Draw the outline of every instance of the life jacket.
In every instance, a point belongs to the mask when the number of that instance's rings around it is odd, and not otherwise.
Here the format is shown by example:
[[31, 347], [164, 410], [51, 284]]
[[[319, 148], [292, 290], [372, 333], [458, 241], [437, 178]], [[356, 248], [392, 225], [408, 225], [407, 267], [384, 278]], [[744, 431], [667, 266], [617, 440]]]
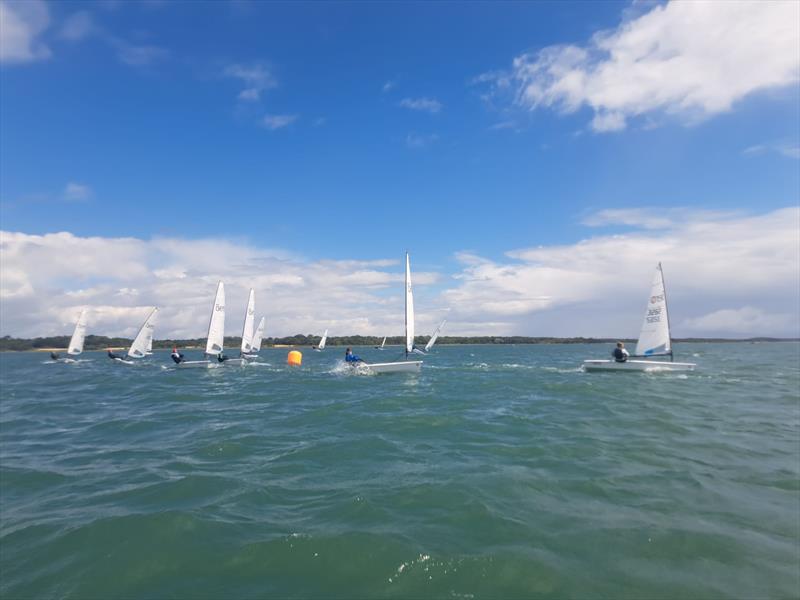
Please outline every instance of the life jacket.
[[613, 353], [612, 353], [614, 357], [616, 362], [626, 362], [627, 358], [625, 354], [621, 348], [618, 347], [613, 350]]

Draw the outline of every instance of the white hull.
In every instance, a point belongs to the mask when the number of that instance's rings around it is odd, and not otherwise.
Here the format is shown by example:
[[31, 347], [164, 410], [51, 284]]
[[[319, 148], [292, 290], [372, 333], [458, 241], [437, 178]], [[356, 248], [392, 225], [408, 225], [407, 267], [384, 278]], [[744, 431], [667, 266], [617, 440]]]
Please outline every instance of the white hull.
[[693, 371], [697, 365], [693, 363], [685, 363], [649, 360], [629, 360], [625, 362], [617, 362], [613, 360], [585, 360], [583, 363], [583, 369], [587, 372], [614, 371], [647, 372], [686, 371]]
[[202, 360], [200, 361], [184, 361], [175, 365], [178, 368], [184, 369], [189, 368], [214, 368], [218, 365], [208, 361]]
[[380, 374], [381, 373], [394, 373], [399, 372], [412, 373], [416, 373], [420, 372], [422, 365], [422, 361], [400, 361], [402, 362], [379, 363], [373, 363], [371, 364], [360, 362], [357, 368], [361, 369], [365, 369], [372, 373]]
[[243, 353], [242, 358], [247, 359], [254, 359], [258, 358], [258, 354], [244, 354]]
[[114, 362], [123, 363], [121, 364], [131, 365], [135, 364], [134, 361], [122, 359], [123, 358], [114, 358], [112, 359]]
[[242, 366], [247, 365], [249, 361], [244, 358], [231, 358], [219, 363], [222, 366]]

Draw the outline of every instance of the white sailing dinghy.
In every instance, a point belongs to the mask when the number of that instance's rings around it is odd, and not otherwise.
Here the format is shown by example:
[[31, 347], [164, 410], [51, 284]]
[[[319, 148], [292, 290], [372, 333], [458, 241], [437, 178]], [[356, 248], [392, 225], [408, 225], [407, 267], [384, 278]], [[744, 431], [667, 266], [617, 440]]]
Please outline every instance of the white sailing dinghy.
[[180, 368], [211, 368], [219, 365], [216, 361], [212, 362], [207, 359], [210, 357], [216, 357], [223, 351], [225, 312], [225, 298], [224, 285], [222, 281], [219, 281], [210, 317], [205, 354], [206, 359], [202, 360], [188, 361], [182, 361], [176, 365]]
[[376, 346], [375, 349], [380, 350], [384, 350], [387, 337], [385, 336], [383, 339], [382, 344], [381, 342], [380, 346]]
[[[583, 369], [588, 372], [609, 371], [694, 371], [696, 364], [673, 362], [666, 294], [661, 263], [659, 263], [652, 283], [651, 292], [643, 324], [636, 348], [636, 354], [624, 362], [618, 362], [614, 360], [584, 360]], [[671, 361], [655, 360], [634, 360], [637, 358], [648, 359], [667, 355]]]
[[[406, 336], [405, 353], [406, 357], [415, 350], [414, 341], [415, 334], [414, 323], [414, 313], [413, 294], [411, 281], [410, 262], [408, 253], [406, 253], [405, 290], [405, 332]], [[406, 361], [375, 363], [370, 364], [365, 362], [359, 363], [358, 368], [364, 368], [373, 373], [414, 372], [420, 372], [423, 361]]]
[[125, 357], [116, 357], [112, 359], [116, 362], [130, 365], [135, 364], [132, 358], [144, 358], [147, 354], [147, 348], [152, 345], [155, 319], [158, 311], [158, 307], [154, 307], [147, 317], [133, 341]]
[[253, 336], [252, 343], [250, 347], [250, 351], [247, 353], [242, 355], [244, 358], [253, 359], [258, 357], [258, 353], [260, 350], [265, 324], [265, 318], [262, 316]]
[[245, 314], [241, 339], [240, 358], [225, 359], [221, 364], [234, 366], [237, 365], [241, 366], [247, 363], [247, 359], [252, 349], [254, 316], [255, 303], [254, 290], [251, 288], [249, 292], [248, 301]]
[[322, 337], [320, 342], [317, 346], [313, 347], [312, 346], [313, 350], [320, 352], [324, 350], [325, 348], [328, 334], [328, 330], [326, 329]]
[[428, 352], [432, 349], [442, 330], [448, 319], [444, 319], [437, 328], [429, 340], [424, 348], [424, 352]]
[[[83, 351], [87, 325], [86, 314], [86, 309], [82, 309], [76, 322], [75, 327], [68, 346], [67, 353], [70, 356], [79, 356]], [[61, 359], [57, 353], [51, 352], [51, 358], [60, 362], [69, 363], [75, 362], [74, 358], [65, 358]]]

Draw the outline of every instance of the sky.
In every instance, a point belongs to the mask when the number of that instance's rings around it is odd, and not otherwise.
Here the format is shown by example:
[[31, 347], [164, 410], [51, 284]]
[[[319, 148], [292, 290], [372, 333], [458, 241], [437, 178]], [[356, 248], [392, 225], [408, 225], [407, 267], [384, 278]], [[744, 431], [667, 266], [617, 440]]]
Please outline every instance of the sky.
[[637, 336], [655, 267], [664, 264], [673, 336], [800, 336], [800, 2], [290, 2], [57, 2], [0, 0], [0, 335], [29, 336], [68, 334], [81, 308], [88, 308], [91, 334], [133, 335], [153, 305], [160, 307], [156, 336], [203, 337], [217, 280], [227, 283], [228, 334], [238, 335], [249, 287], [256, 289], [257, 313], [267, 316], [267, 337], [306, 333], [402, 335], [403, 257], [410, 251], [419, 333], [428, 334], [446, 317], [445, 335]]

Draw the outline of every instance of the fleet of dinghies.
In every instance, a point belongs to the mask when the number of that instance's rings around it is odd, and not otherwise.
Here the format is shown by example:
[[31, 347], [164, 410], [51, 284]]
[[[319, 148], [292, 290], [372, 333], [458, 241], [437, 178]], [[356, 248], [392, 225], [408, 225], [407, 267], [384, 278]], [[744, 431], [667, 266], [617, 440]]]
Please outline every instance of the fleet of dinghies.
[[[652, 371], [692, 371], [697, 366], [693, 363], [674, 362], [663, 270], [659, 262], [653, 279], [647, 308], [634, 356], [620, 355], [612, 359], [592, 359], [583, 361], [583, 369], [588, 372], [607, 371], [637, 372]], [[210, 368], [222, 365], [244, 365], [259, 356], [266, 322], [263, 315], [254, 329], [255, 307], [255, 292], [250, 288], [243, 323], [239, 358], [228, 358], [224, 353], [225, 305], [225, 285], [221, 280], [217, 286], [209, 320], [205, 349], [202, 360], [187, 360], [174, 348], [172, 356], [177, 368]], [[425, 355], [430, 352], [448, 320], [442, 320], [422, 350], [415, 345], [415, 317], [410, 258], [407, 252], [405, 258], [405, 329], [404, 360], [372, 363], [359, 359], [349, 363], [355, 370], [372, 373], [419, 373], [423, 364], [423, 360], [409, 360], [409, 354]], [[135, 360], [152, 355], [154, 331], [158, 308], [154, 307], [148, 314], [125, 355], [117, 356], [109, 349], [109, 357], [121, 364], [135, 364]], [[65, 357], [51, 351], [51, 359], [61, 362], [75, 362], [75, 357], [83, 352], [87, 326], [87, 312], [84, 308], [79, 314]], [[328, 334], [327, 328], [314, 350], [324, 351]], [[388, 337], [384, 336], [377, 350], [384, 350]]]

